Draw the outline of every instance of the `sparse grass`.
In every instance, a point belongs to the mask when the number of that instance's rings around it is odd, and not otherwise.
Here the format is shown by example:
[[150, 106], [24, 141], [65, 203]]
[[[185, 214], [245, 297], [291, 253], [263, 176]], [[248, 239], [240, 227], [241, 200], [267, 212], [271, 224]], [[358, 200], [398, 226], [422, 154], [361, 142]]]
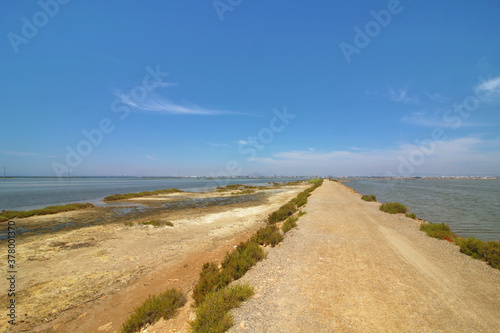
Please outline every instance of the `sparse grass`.
[[416, 219], [417, 217], [415, 213], [413, 212], [411, 213], [406, 213], [405, 216], [412, 219]]
[[127, 221], [123, 222], [124, 225], [128, 227], [130, 227], [134, 226], [134, 223], [130, 221]]
[[122, 200], [141, 197], [157, 195], [162, 194], [167, 194], [172, 193], [183, 192], [183, 191], [173, 188], [175, 189], [167, 189], [152, 191], [147, 191], [136, 193], [120, 194], [116, 194], [109, 196], [106, 197], [102, 200], [107, 201], [113, 201]]
[[444, 223], [439, 224], [427, 222], [420, 224], [420, 230], [425, 231], [427, 235], [434, 238], [443, 239], [450, 241], [453, 241], [456, 237], [450, 229], [448, 225]]
[[372, 202], [376, 202], [377, 200], [375, 195], [362, 195], [361, 199], [365, 201]]
[[55, 214], [57, 213], [71, 211], [94, 207], [94, 205], [90, 203], [75, 203], [71, 204], [54, 206], [50, 206], [40, 209], [31, 210], [27, 211], [2, 211], [0, 214], [0, 222], [8, 221], [13, 218], [23, 218], [32, 216], [37, 215], [44, 215]]
[[261, 245], [268, 246], [266, 245], [270, 245], [273, 247], [280, 243], [283, 239], [283, 236], [279, 231], [278, 227], [274, 225], [269, 225], [265, 227], [258, 230], [257, 232], [251, 239]]
[[297, 226], [297, 223], [298, 217], [292, 216], [290, 216], [285, 222], [282, 227], [283, 234], [284, 233], [286, 233]]
[[158, 219], [151, 219], [153, 220], [143, 221], [139, 222], [139, 224], [146, 225], [151, 225], [155, 227], [169, 226], [173, 226], [174, 225], [172, 222], [168, 221], [162, 221]]
[[383, 204], [382, 204], [379, 209], [382, 211], [392, 214], [405, 213], [408, 211], [408, 208], [404, 205], [400, 203], [396, 202], [388, 202]]
[[181, 307], [185, 304], [186, 300], [183, 294], [179, 291], [175, 289], [171, 289], [157, 296], [155, 295], [149, 296], [143, 304], [136, 308], [127, 320], [122, 326], [121, 331], [123, 333], [129, 333], [138, 332], [141, 328], [147, 324], [151, 324], [162, 318], [168, 319], [174, 316], [177, 309]]
[[298, 214], [298, 217], [300, 217], [308, 213], [305, 211], [300, 210]]
[[208, 294], [202, 304], [199, 305], [196, 310], [196, 319], [190, 323], [191, 328], [194, 333], [221, 333], [226, 331], [233, 326], [233, 319], [229, 312], [232, 309], [238, 307], [241, 303], [249, 298], [253, 295], [253, 291], [251, 287], [247, 285], [237, 285], [231, 288], [227, 288]]
[[245, 190], [241, 190], [237, 192], [232, 193], [231, 195], [237, 195], [252, 194], [256, 192], [255, 190], [251, 189], [247, 189]]

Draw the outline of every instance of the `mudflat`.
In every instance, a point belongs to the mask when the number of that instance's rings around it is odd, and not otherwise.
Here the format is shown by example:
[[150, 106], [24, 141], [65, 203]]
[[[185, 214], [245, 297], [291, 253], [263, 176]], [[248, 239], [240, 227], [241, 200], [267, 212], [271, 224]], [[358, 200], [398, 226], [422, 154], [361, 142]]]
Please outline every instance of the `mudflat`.
[[[221, 260], [225, 254], [260, 228], [268, 215], [309, 186], [307, 185], [277, 186], [253, 190], [248, 193], [233, 191], [202, 193], [185, 192], [126, 200], [116, 207], [99, 207], [78, 211], [16, 219], [16, 227], [33, 231], [18, 236], [16, 244], [18, 276], [16, 298], [16, 326], [10, 326], [6, 320], [0, 321], [0, 331], [25, 332], [110, 332], [119, 331], [121, 326], [136, 306], [140, 305], [149, 295], [158, 294], [169, 288], [179, 288], [187, 295], [197, 281], [203, 262]], [[176, 323], [180, 329], [188, 329], [188, 320], [193, 318], [191, 308], [187, 305]], [[139, 223], [153, 219], [174, 224], [157, 227]], [[5, 292], [0, 297], [1, 304], [7, 304], [7, 296]], [[6, 272], [6, 259], [0, 263], [0, 268]], [[7, 312], [5, 307], [0, 314], [5, 319]]]
[[299, 226], [288, 233], [280, 247], [270, 250], [266, 259], [258, 264], [236, 283], [248, 283], [254, 287], [255, 295], [233, 312], [235, 324], [229, 332], [500, 332], [500, 271], [492, 268], [485, 263], [460, 253], [457, 246], [446, 241], [431, 238], [419, 229], [419, 222], [400, 215], [391, 215], [378, 210], [379, 204], [360, 200], [360, 196], [338, 183], [325, 181], [323, 185], [314, 191], [306, 208], [307, 214], [299, 219]]

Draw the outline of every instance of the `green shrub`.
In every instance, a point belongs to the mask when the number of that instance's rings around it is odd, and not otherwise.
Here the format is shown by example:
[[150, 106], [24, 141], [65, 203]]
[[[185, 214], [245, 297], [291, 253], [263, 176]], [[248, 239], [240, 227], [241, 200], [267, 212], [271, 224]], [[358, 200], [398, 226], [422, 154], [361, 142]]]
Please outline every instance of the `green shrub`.
[[485, 254], [485, 258], [486, 260], [493, 268], [500, 269], [500, 242], [496, 241], [488, 241], [486, 244]]
[[265, 253], [264, 251], [257, 242], [251, 240], [246, 242], [245, 242], [238, 245], [235, 251], [227, 254], [222, 262], [222, 272], [230, 276], [232, 280], [236, 280], [240, 278], [253, 266], [259, 261], [265, 257]]
[[409, 218], [416, 219], [417, 217], [415, 213], [407, 213], [405, 216]]
[[267, 222], [270, 224], [274, 224], [276, 223], [284, 220], [293, 214], [294, 214], [297, 208], [294, 202], [288, 202], [288, 203], [282, 206], [276, 211], [270, 214]]
[[143, 304], [136, 308], [127, 320], [122, 326], [121, 331], [123, 333], [129, 333], [138, 332], [141, 328], [147, 324], [151, 324], [162, 318], [168, 319], [174, 316], [176, 310], [185, 304], [186, 300], [183, 294], [179, 291], [175, 289], [171, 289], [157, 296], [150, 296]]
[[102, 200], [107, 201], [112, 201], [123, 200], [133, 198], [163, 194], [175, 193], [179, 192], [183, 192], [183, 191], [173, 188], [175, 189], [167, 189], [152, 191], [145, 191], [137, 193], [120, 194], [116, 194], [109, 196], [106, 197]]
[[420, 230], [425, 231], [428, 236], [435, 238], [448, 240], [449, 241], [453, 241], [456, 237], [450, 229], [449, 226], [444, 223], [438, 224], [427, 222], [420, 224]]
[[27, 211], [2, 211], [0, 214], [0, 222], [8, 221], [13, 218], [24, 218], [36, 215], [44, 215], [55, 214], [61, 212], [65, 212], [96, 207], [90, 203], [73, 203], [73, 204], [50, 206], [40, 209], [31, 210]]
[[164, 225], [172, 227], [174, 226], [173, 222], [167, 221], [163, 223], [165, 224]]
[[162, 225], [162, 222], [158, 219], [152, 219], [154, 220], [144, 221], [140, 222], [140, 224], [147, 225], [151, 225], [157, 227]]
[[300, 210], [298, 214], [298, 217], [300, 217], [308, 213], [305, 211]]
[[251, 287], [247, 285], [239, 285], [229, 288], [225, 288], [216, 292], [211, 293], [207, 295], [202, 304], [199, 305], [196, 310], [196, 319], [192, 322], [190, 324], [192, 331], [196, 333], [221, 333], [226, 331], [233, 326], [233, 319], [229, 312], [232, 309], [238, 307], [241, 303], [249, 298], [253, 295], [253, 291]]
[[379, 209], [382, 211], [392, 214], [405, 213], [407, 212], [408, 208], [404, 205], [400, 203], [396, 202], [388, 202], [383, 204], [382, 204]]
[[214, 263], [205, 263], [200, 274], [200, 278], [194, 288], [193, 295], [196, 305], [201, 304], [206, 296], [210, 293], [218, 291], [225, 287], [231, 282], [240, 278], [254, 265], [265, 257], [265, 251], [252, 239], [248, 241], [240, 243], [235, 250], [227, 254], [222, 262], [221, 269]]
[[202, 268], [199, 279], [193, 290], [193, 298], [196, 304], [200, 304], [205, 296], [209, 293], [217, 291], [223, 288], [228, 285], [231, 281], [230, 277], [226, 275], [222, 274], [217, 265], [213, 263], [205, 263]]
[[323, 179], [317, 178], [312, 179], [308, 180], [308, 182], [318, 187], [323, 183]]
[[282, 227], [282, 228], [283, 233], [286, 233], [293, 228], [295, 228], [297, 225], [296, 221], [298, 220], [298, 217], [290, 216], [285, 222]]
[[377, 200], [375, 195], [363, 195], [361, 198], [362, 200], [370, 202], [376, 202]]
[[256, 234], [250, 239], [260, 244], [265, 246], [270, 245], [273, 247], [280, 243], [283, 239], [283, 235], [280, 233], [278, 228], [274, 225], [269, 225], [265, 227], [260, 229], [256, 232]]
[[476, 259], [485, 259], [486, 243], [481, 240], [472, 237], [470, 238], [462, 238], [460, 237], [455, 240], [455, 243], [460, 247], [460, 251], [465, 254], [471, 256]]

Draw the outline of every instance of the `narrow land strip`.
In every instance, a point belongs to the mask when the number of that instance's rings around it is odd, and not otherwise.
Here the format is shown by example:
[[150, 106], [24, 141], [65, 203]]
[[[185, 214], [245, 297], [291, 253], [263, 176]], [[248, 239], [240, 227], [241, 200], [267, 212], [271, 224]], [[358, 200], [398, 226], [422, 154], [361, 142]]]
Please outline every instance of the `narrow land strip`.
[[338, 183], [326, 182], [309, 199], [306, 215], [300, 219], [298, 229], [292, 230], [279, 248], [270, 250], [267, 259], [257, 265], [237, 283], [249, 283], [255, 287], [255, 296], [234, 312], [235, 325], [229, 332], [364, 332], [368, 331], [477, 332], [500, 332], [500, 271], [460, 253], [456, 245], [431, 238], [419, 230], [418, 222], [400, 215], [389, 215], [378, 210], [379, 204], [361, 201], [359, 196]]

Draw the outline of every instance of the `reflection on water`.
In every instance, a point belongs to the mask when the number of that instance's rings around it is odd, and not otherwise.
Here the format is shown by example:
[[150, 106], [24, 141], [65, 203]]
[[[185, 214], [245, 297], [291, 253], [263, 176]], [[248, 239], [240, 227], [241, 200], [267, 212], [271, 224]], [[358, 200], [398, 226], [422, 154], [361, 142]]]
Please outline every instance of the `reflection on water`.
[[375, 194], [379, 202], [397, 201], [406, 205], [421, 219], [437, 223], [443, 222], [449, 225], [456, 234], [466, 237], [475, 237], [486, 241], [491, 240], [500, 240], [500, 181], [496, 180], [386, 180], [358, 179], [344, 184], [363, 194]]
[[0, 210], [31, 210], [48, 206], [79, 202], [89, 202], [97, 206], [103, 206], [102, 199], [107, 196], [120, 193], [129, 193], [145, 191], [151, 191], [170, 188], [177, 188], [185, 191], [196, 192], [201, 192], [230, 184], [266, 185], [270, 182], [296, 181], [297, 178], [250, 179], [234, 179], [160, 178], [74, 178], [70, 179], [46, 178], [0, 178]]

